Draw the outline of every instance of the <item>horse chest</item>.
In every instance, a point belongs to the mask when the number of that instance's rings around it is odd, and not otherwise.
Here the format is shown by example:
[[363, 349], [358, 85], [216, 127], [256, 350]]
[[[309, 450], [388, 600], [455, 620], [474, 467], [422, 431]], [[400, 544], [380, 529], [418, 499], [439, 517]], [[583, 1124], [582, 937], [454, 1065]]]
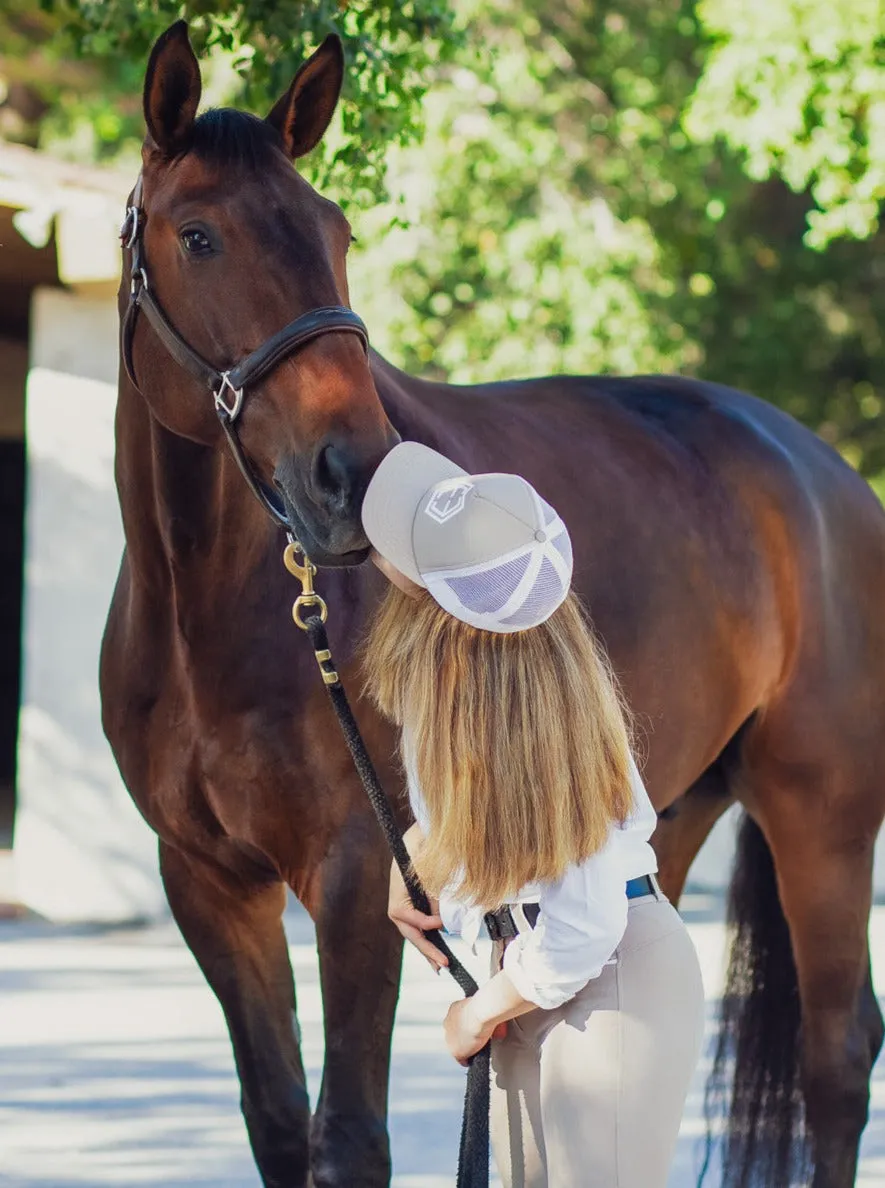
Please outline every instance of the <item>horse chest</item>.
[[297, 687], [274, 690], [273, 698], [244, 697], [240, 689], [225, 691], [224, 682], [207, 674], [196, 683], [180, 665], [167, 666], [160, 681], [146, 689], [136, 669], [126, 689], [118, 690], [122, 707], [107, 731], [124, 779], [144, 814], [161, 835], [177, 834], [183, 821], [190, 831], [189, 817], [209, 814], [225, 833], [243, 833], [251, 819], [297, 802], [308, 771], [318, 701], [322, 706], [321, 689], [300, 694]]

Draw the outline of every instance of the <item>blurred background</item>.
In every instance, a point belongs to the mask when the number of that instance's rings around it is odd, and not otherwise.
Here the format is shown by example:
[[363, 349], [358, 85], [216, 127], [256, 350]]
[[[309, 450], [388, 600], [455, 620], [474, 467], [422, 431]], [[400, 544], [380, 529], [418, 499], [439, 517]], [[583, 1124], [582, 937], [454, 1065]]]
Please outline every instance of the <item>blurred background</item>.
[[[25, 918], [1, 938], [0, 977], [33, 1004], [33, 1035], [67, 995], [82, 951], [21, 930], [44, 920], [63, 928], [151, 921], [164, 915], [153, 837], [131, 806], [101, 733], [96, 676], [98, 645], [123, 542], [113, 485], [113, 420], [117, 366], [118, 227], [140, 162], [142, 76], [152, 40], [175, 18], [187, 16], [204, 75], [204, 104], [237, 104], [264, 115], [307, 54], [333, 29], [343, 36], [348, 63], [344, 97], [325, 143], [300, 166], [316, 186], [344, 207], [358, 237], [350, 256], [351, 298], [381, 352], [408, 371], [460, 383], [559, 372], [680, 372], [745, 388], [783, 408], [813, 428], [885, 495], [884, 241], [879, 215], [885, 192], [885, 11], [881, 0], [229, 0], [1, 0], [0, 5], [0, 914]], [[693, 870], [694, 893], [714, 892], [706, 922], [713, 928], [727, 874], [730, 822], [725, 821]], [[176, 950], [167, 963], [173, 983], [187, 968], [198, 1018], [209, 993]], [[49, 1078], [84, 1075], [74, 1056], [35, 1073], [38, 1098]], [[91, 954], [104, 988], [122, 950]], [[61, 961], [47, 1000], [32, 962], [46, 969]], [[135, 982], [145, 977], [139, 945], [127, 952]], [[216, 1026], [212, 1060], [228, 1060]], [[304, 920], [292, 925], [309, 959]], [[63, 1184], [58, 1168], [33, 1183]], [[16, 948], [17, 938], [36, 937], [37, 950]], [[21, 1157], [25, 1168], [42, 1140], [36, 1138]], [[876, 890], [885, 894], [885, 870], [879, 862]], [[211, 1138], [230, 1125], [223, 1110]]]

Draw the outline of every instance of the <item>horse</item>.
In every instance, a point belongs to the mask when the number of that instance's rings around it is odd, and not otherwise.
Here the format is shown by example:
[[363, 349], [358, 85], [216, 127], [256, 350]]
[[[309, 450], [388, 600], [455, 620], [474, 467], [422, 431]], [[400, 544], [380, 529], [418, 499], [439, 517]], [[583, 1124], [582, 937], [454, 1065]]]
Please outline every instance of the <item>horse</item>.
[[[116, 475], [126, 543], [102, 646], [103, 725], [127, 787], [159, 840], [159, 864], [171, 911], [227, 1018], [253, 1155], [266, 1188], [382, 1188], [391, 1176], [386, 1114], [390, 1043], [402, 955], [397, 933], [385, 919], [388, 857], [334, 722], [309, 648], [288, 619], [292, 586], [281, 562], [284, 523], [320, 568], [334, 652], [370, 750], [407, 824], [394, 729], [360, 695], [360, 641], [383, 590], [359, 519], [362, 496], [379, 459], [402, 437], [446, 452], [469, 471], [518, 470], [561, 512], [573, 535], [576, 582], [638, 723], [645, 778], [661, 818], [654, 839], [664, 891], [677, 903], [691, 863], [714, 823], [736, 801], [746, 811], [730, 905], [737, 932], [720, 1042], [720, 1067], [732, 1068], [724, 1176], [728, 1186], [785, 1185], [805, 1166], [815, 1188], [848, 1188], [855, 1180], [859, 1139], [868, 1115], [870, 1073], [884, 1037], [867, 950], [874, 842], [885, 811], [885, 514], [866, 483], [813, 433], [773, 407], [725, 386], [684, 377], [554, 377], [459, 388], [406, 375], [367, 347], [362, 324], [349, 310], [346, 217], [291, 167], [322, 138], [337, 103], [345, 65], [334, 35], [307, 60], [265, 120], [227, 108], [198, 115], [201, 73], [182, 21], [157, 40], [146, 68], [144, 161], [127, 220], [119, 304], [124, 330], [116, 424]], [[288, 886], [315, 921], [325, 1022], [325, 1065], [312, 1117], [299, 1044], [293, 979], [281, 919]]]

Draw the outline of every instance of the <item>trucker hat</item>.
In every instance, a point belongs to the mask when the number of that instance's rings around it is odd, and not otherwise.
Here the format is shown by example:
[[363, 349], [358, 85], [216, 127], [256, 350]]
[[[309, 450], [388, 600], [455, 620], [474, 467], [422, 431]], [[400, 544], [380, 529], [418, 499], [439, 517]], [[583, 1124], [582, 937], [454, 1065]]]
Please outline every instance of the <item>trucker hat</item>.
[[363, 526], [375, 550], [413, 581], [426, 588], [439, 605], [455, 617], [479, 629], [505, 633], [529, 629], [545, 621], [563, 603], [570, 586], [574, 560], [568, 530], [554, 509], [520, 475], [505, 473], [469, 474], [452, 460], [422, 444], [406, 440], [385, 455], [368, 486], [362, 509]]

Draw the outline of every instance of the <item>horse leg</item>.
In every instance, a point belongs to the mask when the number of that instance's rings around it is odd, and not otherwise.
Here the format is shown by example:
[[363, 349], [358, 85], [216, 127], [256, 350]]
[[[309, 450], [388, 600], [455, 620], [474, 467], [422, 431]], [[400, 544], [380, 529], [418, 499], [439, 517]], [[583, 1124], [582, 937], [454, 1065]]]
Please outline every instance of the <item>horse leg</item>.
[[180, 930], [223, 1009], [230, 1034], [241, 1087], [241, 1104], [250, 1142], [265, 1188], [305, 1188], [308, 1182], [310, 1106], [296, 1028], [294, 983], [281, 919], [287, 893], [282, 882], [241, 883], [220, 867], [213, 866], [160, 842], [161, 871], [169, 903]]
[[[850, 1188], [854, 1184], [860, 1138], [868, 1117], [870, 1075], [883, 1040], [883, 1023], [872, 985], [868, 944], [868, 923], [872, 893], [873, 849], [878, 823], [856, 818], [864, 798], [858, 794], [856, 804], [848, 787], [832, 776], [815, 788], [774, 789], [767, 798], [758, 787], [753, 795], [774, 856], [781, 902], [788, 922], [798, 978], [801, 1012], [801, 1077], [814, 1163], [813, 1188]], [[878, 793], [866, 803], [878, 804]]]
[[312, 1130], [312, 1166], [315, 1188], [383, 1188], [390, 1182], [391, 1166], [386, 1124], [390, 1045], [400, 976], [401, 940], [386, 915], [390, 860], [374, 820], [363, 813], [352, 813], [321, 869], [316, 925], [324, 1009], [325, 1055], [322, 1085]]
[[652, 841], [658, 860], [658, 877], [663, 891], [674, 905], [678, 905], [690, 867], [715, 824], [734, 802], [728, 786], [727, 777], [718, 763], [707, 770], [682, 797], [660, 815]]

